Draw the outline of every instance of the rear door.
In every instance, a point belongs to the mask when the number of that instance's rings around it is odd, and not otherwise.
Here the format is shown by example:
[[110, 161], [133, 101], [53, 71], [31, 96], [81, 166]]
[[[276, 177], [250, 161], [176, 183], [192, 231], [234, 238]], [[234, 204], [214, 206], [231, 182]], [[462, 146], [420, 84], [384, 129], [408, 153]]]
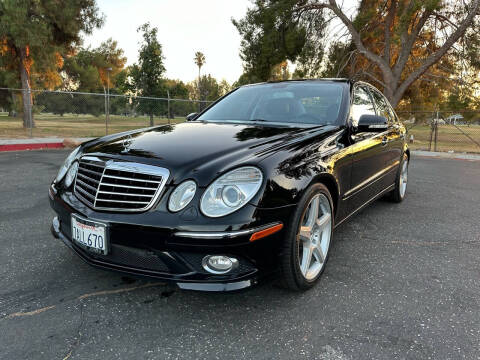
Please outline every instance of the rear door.
[[378, 115], [385, 117], [388, 121], [388, 129], [385, 135], [386, 142], [385, 145], [385, 167], [387, 170], [385, 181], [389, 184], [394, 184], [398, 167], [401, 157], [403, 149], [403, 145], [405, 134], [402, 130], [395, 113], [386, 98], [375, 88], [371, 87], [370, 89], [373, 97], [376, 109]]
[[[385, 157], [385, 132], [380, 133], [376, 132], [358, 132], [352, 135], [352, 141], [351, 150], [353, 160], [351, 182], [351, 189], [344, 194], [344, 198], [348, 199], [350, 211], [354, 211], [374, 197], [387, 186], [384, 179]], [[372, 96], [367, 85], [359, 83], [354, 86], [350, 120], [354, 128], [358, 123], [360, 117], [365, 114], [370, 115], [376, 115], [376, 112]]]

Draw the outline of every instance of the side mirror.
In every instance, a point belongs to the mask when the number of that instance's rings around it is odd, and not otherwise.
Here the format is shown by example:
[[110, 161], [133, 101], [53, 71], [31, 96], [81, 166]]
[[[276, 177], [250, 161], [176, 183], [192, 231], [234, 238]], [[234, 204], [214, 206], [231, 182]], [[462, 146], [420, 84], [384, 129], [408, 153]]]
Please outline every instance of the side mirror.
[[188, 121], [192, 121], [195, 120], [195, 119], [198, 114], [197, 112], [193, 112], [195, 113], [191, 113], [186, 116], [186, 120]]
[[388, 129], [388, 122], [386, 118], [382, 116], [372, 115], [367, 115], [365, 114], [360, 117], [357, 128], [357, 132], [382, 132]]

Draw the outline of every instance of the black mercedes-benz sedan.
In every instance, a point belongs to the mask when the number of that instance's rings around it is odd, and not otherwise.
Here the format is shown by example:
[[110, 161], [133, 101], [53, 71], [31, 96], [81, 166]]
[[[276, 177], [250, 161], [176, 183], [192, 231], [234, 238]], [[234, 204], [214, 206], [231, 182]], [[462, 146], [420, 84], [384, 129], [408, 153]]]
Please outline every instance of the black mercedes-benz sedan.
[[385, 97], [374, 87], [366, 83], [340, 79], [289, 81], [257, 84], [237, 88], [200, 113], [189, 115], [185, 123], [147, 128], [103, 137], [82, 144], [69, 155], [49, 189], [50, 204], [58, 215], [53, 219], [52, 233], [89, 264], [102, 268], [169, 281], [184, 289], [227, 291], [249, 287], [269, 275], [276, 275], [286, 287], [295, 290], [304, 290], [312, 287], [324, 271], [329, 255], [334, 228], [377, 198], [387, 196], [395, 202], [402, 201], [406, 193], [409, 153], [405, 139], [406, 130]]

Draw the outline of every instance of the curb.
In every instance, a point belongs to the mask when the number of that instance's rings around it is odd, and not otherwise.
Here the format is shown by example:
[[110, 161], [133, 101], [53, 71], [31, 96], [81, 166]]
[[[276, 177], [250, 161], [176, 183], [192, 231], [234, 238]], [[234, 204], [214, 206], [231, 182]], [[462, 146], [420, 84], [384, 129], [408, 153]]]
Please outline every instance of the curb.
[[420, 150], [414, 150], [410, 152], [416, 157], [424, 157], [442, 159], [453, 159], [462, 160], [479, 161], [480, 159], [480, 154], [459, 153], [437, 152], [432, 152]]
[[32, 138], [30, 139], [0, 139], [0, 152], [5, 151], [20, 151], [29, 150], [50, 149], [73, 148], [86, 141], [92, 140], [92, 138]]
[[59, 142], [55, 143], [34, 143], [12, 144], [0, 144], [0, 152], [5, 151], [21, 151], [28, 150], [49, 149], [53, 149], [64, 148], [63, 142]]

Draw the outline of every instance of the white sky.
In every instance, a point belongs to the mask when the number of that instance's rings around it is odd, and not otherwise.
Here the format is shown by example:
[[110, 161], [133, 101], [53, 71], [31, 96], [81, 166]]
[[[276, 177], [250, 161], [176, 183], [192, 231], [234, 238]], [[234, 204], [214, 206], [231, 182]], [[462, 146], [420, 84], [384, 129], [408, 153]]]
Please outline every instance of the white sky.
[[[248, 0], [96, 0], [101, 12], [105, 14], [106, 21], [103, 27], [85, 38], [85, 45], [96, 47], [110, 37], [118, 41], [119, 47], [124, 50], [128, 65], [136, 62], [141, 35], [135, 30], [146, 21], [158, 28], [158, 38], [163, 47], [165, 59], [166, 74], [168, 78], [178, 79], [188, 82], [197, 77], [198, 70], [193, 60], [195, 51], [202, 51], [206, 57], [206, 63], [202, 70], [202, 74], [210, 74], [219, 80], [224, 79], [231, 83], [237, 80], [243, 70], [241, 60], [239, 56], [240, 42], [240, 37], [237, 30], [231, 22], [231, 18], [240, 19], [245, 15], [247, 9], [252, 3]], [[357, 5], [359, 0], [336, 0], [351, 14], [352, 6]]]
[[247, 8], [251, 3], [247, 0], [111, 0], [97, 0], [99, 8], [107, 16], [104, 26], [85, 38], [85, 45], [91, 45], [95, 47], [110, 37], [118, 41], [118, 46], [124, 50], [129, 64], [136, 62], [141, 35], [135, 30], [145, 22], [150, 22], [152, 26], [158, 27], [158, 39], [162, 45], [165, 58], [166, 76], [170, 78], [179, 79], [187, 82], [193, 80], [198, 75], [198, 69], [193, 61], [195, 51], [202, 51], [206, 57], [206, 63], [202, 70], [203, 74], [210, 74], [220, 80], [224, 78], [230, 82], [236, 81], [242, 72], [242, 63], [239, 57], [240, 37], [236, 29], [231, 22], [231, 18], [239, 19], [245, 15]]

